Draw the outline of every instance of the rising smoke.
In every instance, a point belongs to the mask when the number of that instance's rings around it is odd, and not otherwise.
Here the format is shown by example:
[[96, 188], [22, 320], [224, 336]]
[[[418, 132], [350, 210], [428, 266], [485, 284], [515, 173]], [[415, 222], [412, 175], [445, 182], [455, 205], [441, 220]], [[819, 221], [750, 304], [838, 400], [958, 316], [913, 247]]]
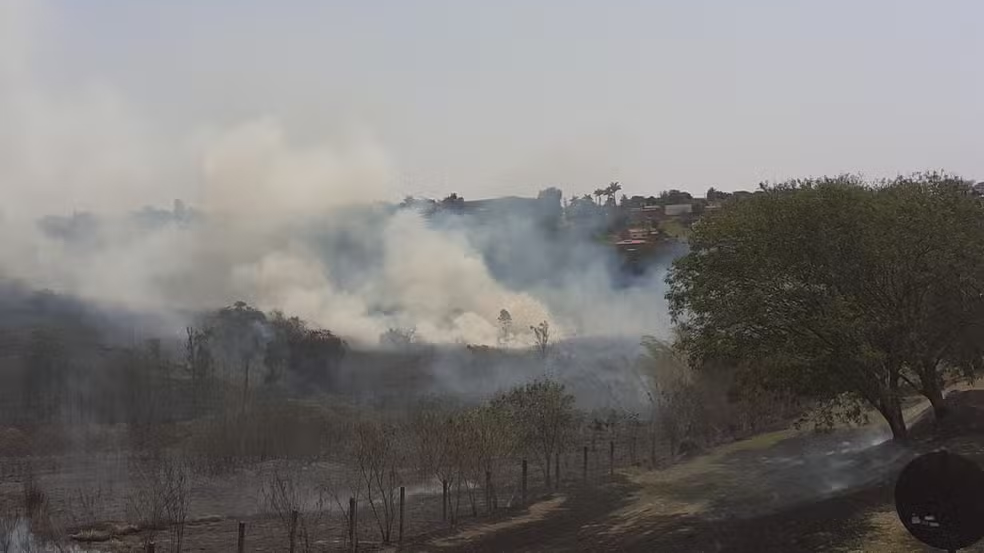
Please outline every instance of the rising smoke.
[[[427, 220], [416, 210], [399, 210], [388, 204], [413, 191], [395, 187], [395, 168], [381, 146], [365, 131], [322, 143], [294, 143], [277, 118], [264, 115], [230, 128], [194, 128], [178, 139], [156, 132], [154, 118], [138, 112], [106, 82], [55, 93], [42, 83], [33, 50], [44, 37], [42, 6], [25, 0], [0, 0], [0, 121], [0, 181], [5, 201], [0, 209], [0, 277], [63, 293], [100, 305], [156, 314], [173, 334], [181, 331], [190, 314], [244, 300], [264, 310], [279, 309], [331, 330], [355, 343], [374, 344], [388, 328], [415, 328], [419, 339], [433, 343], [495, 344], [499, 338], [498, 313], [508, 309], [518, 330], [549, 320], [555, 339], [572, 336], [665, 334], [667, 323], [660, 270], [628, 289], [614, 286], [611, 255], [588, 239], [564, 240], [520, 219], [472, 224], [458, 220]], [[143, 207], [169, 205], [177, 197], [189, 202], [164, 210]], [[516, 346], [529, 343], [529, 333], [517, 331]]]

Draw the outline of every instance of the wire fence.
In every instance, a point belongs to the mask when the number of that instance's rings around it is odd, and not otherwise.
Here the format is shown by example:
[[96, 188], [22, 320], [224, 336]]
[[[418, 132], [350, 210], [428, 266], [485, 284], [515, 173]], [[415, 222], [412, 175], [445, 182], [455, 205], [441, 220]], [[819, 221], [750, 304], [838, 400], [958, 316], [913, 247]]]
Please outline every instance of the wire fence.
[[[353, 419], [364, 416], [365, 408], [329, 408], [324, 405], [276, 398], [240, 406], [238, 400], [199, 413], [184, 399], [172, 409], [157, 398], [154, 418], [93, 417], [90, 410], [62, 408], [61, 414], [27, 419], [19, 408], [8, 405], [0, 411], [17, 415], [0, 422], [0, 553], [21, 550], [3, 547], [3, 536], [34, 541], [29, 550], [44, 551], [40, 543], [60, 544], [58, 550], [94, 551], [123, 550], [181, 551], [187, 549], [210, 551], [322, 551], [367, 550], [420, 542], [453, 532], [465, 525], [513, 515], [548, 496], [608, 482], [617, 469], [650, 463], [651, 438], [644, 425], [620, 435], [611, 428], [593, 429], [585, 422], [563, 450], [546, 458], [518, 453], [494, 460], [494, 470], [454, 469], [444, 478], [421, 471], [408, 453], [385, 482], [379, 481], [381, 470], [372, 470], [373, 457], [360, 467], [351, 452]], [[403, 448], [414, 448], [407, 436], [390, 437]]]

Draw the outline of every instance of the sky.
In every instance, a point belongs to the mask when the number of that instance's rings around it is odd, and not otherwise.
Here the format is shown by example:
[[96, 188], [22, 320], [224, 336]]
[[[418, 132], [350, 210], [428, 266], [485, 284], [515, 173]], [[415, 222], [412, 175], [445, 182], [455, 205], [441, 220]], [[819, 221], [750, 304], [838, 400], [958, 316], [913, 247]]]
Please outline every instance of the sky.
[[166, 2], [123, 0], [0, 0], [7, 22], [0, 22], [0, 63], [7, 73], [6, 88], [26, 66], [33, 84], [61, 102], [83, 93], [110, 114], [126, 145], [127, 172], [162, 198], [194, 194], [195, 166], [174, 169], [165, 180], [141, 174], [162, 151], [188, 149], [219, 130], [263, 120], [275, 126], [277, 138], [303, 149], [308, 144], [369, 143], [387, 163], [387, 196], [463, 194], [466, 198], [532, 194], [548, 185], [579, 195], [618, 180], [629, 195], [678, 188], [702, 195], [710, 185], [722, 190], [751, 189], [760, 181], [850, 172], [879, 177], [939, 168], [983, 180], [984, 77], [979, 60], [984, 53], [984, 5], [978, 1], [834, 0], [824, 2], [752, 0], [734, 1], [418, 0], [310, 1], [300, 0], [173, 0]]

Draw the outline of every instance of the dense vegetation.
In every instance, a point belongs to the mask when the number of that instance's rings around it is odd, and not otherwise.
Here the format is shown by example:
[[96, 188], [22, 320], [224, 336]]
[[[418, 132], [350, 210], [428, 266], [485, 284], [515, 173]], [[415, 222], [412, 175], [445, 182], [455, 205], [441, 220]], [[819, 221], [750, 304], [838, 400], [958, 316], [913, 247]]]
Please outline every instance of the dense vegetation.
[[859, 401], [876, 409], [888, 422], [896, 439], [906, 438], [901, 399], [909, 391], [928, 397], [938, 418], [947, 414], [941, 390], [951, 376], [972, 374], [980, 369], [984, 306], [984, 207], [965, 180], [932, 172], [873, 184], [851, 176], [794, 181], [762, 188], [765, 193], [726, 203], [722, 209], [706, 216], [692, 229], [690, 253], [676, 262], [669, 277], [672, 314], [678, 324], [680, 344], [695, 366], [736, 365], [745, 380], [816, 400], [829, 414], [849, 417], [863, 412], [855, 408]]

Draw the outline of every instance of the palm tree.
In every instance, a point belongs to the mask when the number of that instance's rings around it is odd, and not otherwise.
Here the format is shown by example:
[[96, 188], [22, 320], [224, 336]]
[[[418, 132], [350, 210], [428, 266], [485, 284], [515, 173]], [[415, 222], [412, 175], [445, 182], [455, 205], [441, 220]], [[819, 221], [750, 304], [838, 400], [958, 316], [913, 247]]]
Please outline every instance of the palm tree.
[[602, 195], [608, 196], [607, 197], [606, 205], [615, 206], [615, 198], [618, 192], [622, 189], [619, 182], [611, 182], [606, 188], [602, 190]]

